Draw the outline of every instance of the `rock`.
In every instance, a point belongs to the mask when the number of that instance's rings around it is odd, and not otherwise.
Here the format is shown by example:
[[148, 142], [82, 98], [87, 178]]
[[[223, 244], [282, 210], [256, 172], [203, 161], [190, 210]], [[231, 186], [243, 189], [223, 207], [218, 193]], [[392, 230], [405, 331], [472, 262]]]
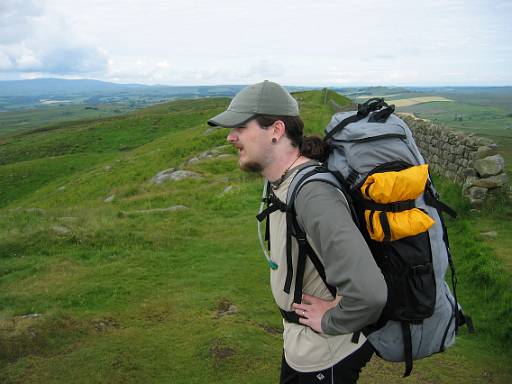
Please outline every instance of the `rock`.
[[492, 144], [490, 145], [478, 147], [477, 151], [473, 152], [471, 157], [475, 160], [481, 159], [498, 154], [498, 148], [496, 144]]
[[482, 205], [485, 198], [487, 194], [487, 190], [486, 188], [476, 187], [472, 187], [468, 189], [468, 195], [471, 205], [478, 207]]
[[111, 317], [107, 317], [103, 318], [97, 319], [92, 319], [90, 322], [93, 327], [97, 332], [102, 333], [110, 331], [114, 329], [116, 329], [120, 328], [120, 326], [117, 320]]
[[223, 191], [222, 193], [224, 194], [227, 193], [231, 192], [233, 190], [233, 186], [227, 186]]
[[505, 162], [501, 155], [490, 156], [482, 159], [479, 159], [474, 162], [474, 167], [477, 172], [481, 177], [485, 177], [497, 175], [503, 171]]
[[501, 173], [501, 174], [484, 178], [478, 178], [472, 182], [472, 186], [480, 187], [490, 189], [500, 187], [507, 183], [508, 179], [507, 174], [503, 173]]
[[217, 157], [218, 158], [220, 159], [225, 158], [231, 158], [235, 157], [234, 155], [230, 154], [222, 154]]
[[472, 168], [466, 168], [462, 170], [462, 175], [466, 177], [471, 176], [476, 176], [476, 171]]
[[201, 153], [187, 161], [189, 164], [197, 162], [201, 160], [206, 159], [217, 157], [219, 158], [228, 156], [232, 156], [224, 153], [229, 146], [230, 145], [223, 145]]
[[39, 313], [31, 313], [27, 314], [19, 316], [19, 318], [25, 319], [30, 318], [37, 318], [43, 316], [43, 314]]
[[238, 313], [238, 308], [232, 303], [228, 300], [222, 300], [218, 305], [216, 313], [216, 317], [218, 318], [227, 315], [235, 314]]
[[237, 186], [228, 185], [230, 186], [226, 186], [222, 192], [220, 194], [221, 196], [224, 195], [232, 193], [239, 190], [239, 187]]
[[497, 238], [498, 234], [496, 231], [490, 231], [488, 232], [481, 232], [481, 234], [483, 237], [492, 238], [494, 239]]
[[169, 180], [176, 181], [188, 178], [201, 179], [202, 177], [198, 174], [194, 172], [185, 170], [176, 170], [175, 168], [171, 168], [160, 172], [154, 177], [150, 180], [155, 184], [160, 184]]
[[110, 171], [112, 168], [112, 166], [108, 165], [106, 166], [105, 166], [102, 168], [106, 171]]
[[109, 203], [113, 201], [114, 201], [115, 197], [115, 195], [111, 195], [107, 197], [104, 201], [104, 202]]
[[171, 174], [176, 171], [176, 168], [170, 168], [160, 172], [151, 179], [151, 182], [155, 184], [160, 184], [169, 179]]
[[25, 212], [29, 213], [33, 213], [44, 214], [45, 212], [45, 210], [40, 208], [28, 208], [24, 210], [26, 211]]
[[146, 214], [158, 213], [165, 212], [174, 212], [176, 211], [188, 209], [188, 207], [181, 205], [177, 205], [175, 206], [164, 208], [160, 208], [144, 210], [126, 211], [120, 211], [119, 214], [120, 217], [124, 217], [133, 215]]
[[175, 181], [180, 180], [182, 180], [188, 178], [198, 179], [202, 178], [199, 174], [191, 171], [181, 170], [179, 170], [174, 172], [170, 175], [170, 179]]
[[61, 226], [53, 226], [52, 229], [57, 235], [65, 235], [71, 232], [68, 228]]
[[236, 306], [232, 304], [226, 309], [224, 310], [218, 310], [217, 315], [217, 317], [221, 317], [223, 316], [230, 315], [238, 313], [238, 310]]
[[207, 129], [203, 134], [206, 136], [210, 135], [212, 133], [219, 128], [211, 127]]

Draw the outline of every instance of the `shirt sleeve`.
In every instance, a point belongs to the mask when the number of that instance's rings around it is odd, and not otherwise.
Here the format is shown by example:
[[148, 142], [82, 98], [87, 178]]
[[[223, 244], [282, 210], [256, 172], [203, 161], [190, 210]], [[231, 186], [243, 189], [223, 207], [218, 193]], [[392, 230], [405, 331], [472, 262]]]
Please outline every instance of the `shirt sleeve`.
[[373, 257], [362, 235], [352, 219], [352, 215], [347, 202], [341, 191], [328, 183], [321, 181], [312, 181], [300, 189], [295, 201], [295, 208], [299, 225], [303, 228], [325, 267], [326, 279], [328, 284], [336, 287], [338, 293], [342, 298], [338, 305], [325, 313], [321, 321], [322, 331], [327, 334], [345, 334], [357, 331], [368, 325], [377, 321], [387, 300], [387, 288], [384, 278]]

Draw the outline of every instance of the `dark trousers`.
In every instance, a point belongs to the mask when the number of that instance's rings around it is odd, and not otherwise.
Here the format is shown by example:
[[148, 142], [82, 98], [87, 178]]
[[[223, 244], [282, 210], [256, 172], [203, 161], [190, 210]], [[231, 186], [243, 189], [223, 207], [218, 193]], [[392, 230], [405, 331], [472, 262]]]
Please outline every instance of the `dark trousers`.
[[280, 384], [347, 384], [356, 383], [359, 377], [361, 370], [372, 357], [374, 350], [370, 343], [367, 340], [360, 348], [345, 358], [335, 365], [325, 370], [314, 372], [299, 372], [294, 370], [287, 364], [283, 353], [281, 369]]

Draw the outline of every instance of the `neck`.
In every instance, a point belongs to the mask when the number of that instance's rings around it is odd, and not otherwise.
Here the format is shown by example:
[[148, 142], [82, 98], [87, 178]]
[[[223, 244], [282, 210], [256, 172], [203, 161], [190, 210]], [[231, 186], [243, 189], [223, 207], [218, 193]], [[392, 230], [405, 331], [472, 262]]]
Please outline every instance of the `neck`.
[[284, 176], [285, 176], [286, 172], [294, 167], [304, 163], [311, 160], [299, 154], [301, 153], [299, 151], [296, 147], [294, 150], [282, 155], [271, 164], [262, 171], [262, 175], [267, 178], [271, 182], [275, 182]]

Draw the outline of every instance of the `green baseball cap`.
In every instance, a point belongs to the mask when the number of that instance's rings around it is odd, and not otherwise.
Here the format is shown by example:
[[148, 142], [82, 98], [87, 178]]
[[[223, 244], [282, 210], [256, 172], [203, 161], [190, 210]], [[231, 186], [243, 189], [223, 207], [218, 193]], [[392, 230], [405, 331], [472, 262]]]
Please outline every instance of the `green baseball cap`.
[[258, 114], [285, 116], [299, 116], [299, 109], [297, 101], [279, 84], [265, 80], [265, 81], [243, 88], [232, 100], [227, 110], [208, 120], [209, 126], [232, 128], [241, 126], [246, 122]]

